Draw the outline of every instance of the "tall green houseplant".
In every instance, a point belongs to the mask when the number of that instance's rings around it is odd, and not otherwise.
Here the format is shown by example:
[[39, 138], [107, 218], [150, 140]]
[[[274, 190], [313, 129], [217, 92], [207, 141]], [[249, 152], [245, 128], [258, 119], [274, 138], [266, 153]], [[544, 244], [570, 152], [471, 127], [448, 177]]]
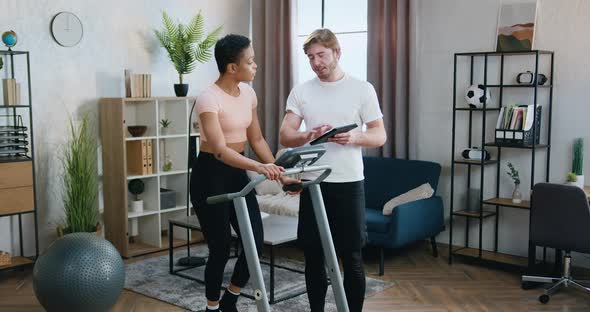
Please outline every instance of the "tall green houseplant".
[[578, 176], [584, 175], [583, 174], [583, 140], [582, 138], [578, 138], [574, 140], [573, 150], [572, 171], [574, 173]]
[[161, 14], [164, 26], [162, 30], [154, 30], [156, 36], [161, 46], [165, 48], [171, 61], [179, 75], [179, 84], [174, 85], [176, 96], [185, 96], [188, 92], [188, 84], [183, 84], [183, 75], [191, 73], [195, 68], [197, 62], [203, 63], [211, 59], [213, 54], [211, 49], [217, 41], [217, 38], [223, 27], [220, 26], [204, 37], [204, 19], [200, 11], [197, 15], [193, 17], [188, 26], [181, 23], [175, 24], [165, 11]]
[[79, 232], [93, 232], [97, 231], [98, 223], [98, 183], [97, 160], [97, 141], [91, 130], [88, 115], [84, 115], [77, 125], [71, 119], [69, 125], [69, 135], [68, 140], [62, 153], [62, 162], [63, 174], [62, 178], [63, 188], [63, 202], [65, 213], [65, 225], [63, 229], [64, 234]]

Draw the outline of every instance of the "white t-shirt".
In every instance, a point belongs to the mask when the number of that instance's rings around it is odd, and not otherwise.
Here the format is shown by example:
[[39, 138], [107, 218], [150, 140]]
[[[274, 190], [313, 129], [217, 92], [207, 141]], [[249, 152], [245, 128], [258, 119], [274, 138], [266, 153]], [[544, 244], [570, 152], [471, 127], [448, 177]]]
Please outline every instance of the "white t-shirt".
[[[362, 131], [362, 125], [383, 117], [375, 90], [371, 84], [345, 74], [343, 78], [334, 82], [323, 82], [316, 77], [293, 88], [287, 100], [286, 110], [302, 117], [308, 130], [323, 124], [329, 124], [334, 127], [356, 123], [358, 127], [350, 131]], [[328, 142], [323, 144], [327, 152], [314, 164], [321, 165], [331, 165], [332, 173], [326, 178], [325, 182], [350, 182], [359, 181], [364, 179], [361, 147], [357, 145], [344, 145]], [[318, 171], [305, 174], [303, 179], [313, 179], [322, 173]]]

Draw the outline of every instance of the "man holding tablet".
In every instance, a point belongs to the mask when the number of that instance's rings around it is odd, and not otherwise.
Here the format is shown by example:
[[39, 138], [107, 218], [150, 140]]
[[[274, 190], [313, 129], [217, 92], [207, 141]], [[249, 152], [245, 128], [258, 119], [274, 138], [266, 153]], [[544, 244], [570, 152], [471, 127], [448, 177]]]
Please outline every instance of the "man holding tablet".
[[[344, 286], [350, 311], [362, 311], [365, 291], [365, 278], [361, 252], [366, 240], [364, 182], [362, 154], [361, 147], [379, 147], [385, 143], [386, 137], [379, 103], [373, 86], [367, 82], [352, 77], [343, 72], [338, 63], [341, 53], [337, 37], [329, 29], [317, 29], [307, 38], [303, 46], [311, 67], [318, 77], [294, 87], [287, 100], [286, 112], [280, 131], [280, 141], [282, 145], [289, 147], [301, 146], [319, 138], [334, 127], [339, 131], [320, 139], [327, 152], [318, 160], [317, 165], [331, 165], [332, 172], [321, 185], [322, 194], [337, 255], [342, 261], [344, 276]], [[303, 248], [305, 257], [305, 271], [307, 290], [311, 311], [323, 311], [327, 287], [327, 281], [324, 263], [324, 258], [309, 192], [306, 188], [301, 194], [298, 231], [298, 239]], [[317, 173], [307, 173], [302, 178], [310, 181], [316, 177]], [[303, 120], [309, 130], [305, 132], [298, 131]], [[366, 131], [362, 131], [362, 125], [366, 125]]]

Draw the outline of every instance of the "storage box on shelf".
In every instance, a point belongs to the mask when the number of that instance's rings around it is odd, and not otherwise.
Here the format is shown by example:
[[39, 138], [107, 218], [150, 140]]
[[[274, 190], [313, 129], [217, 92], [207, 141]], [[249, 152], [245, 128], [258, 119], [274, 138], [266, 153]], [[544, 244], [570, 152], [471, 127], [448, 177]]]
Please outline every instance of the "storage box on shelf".
[[[33, 140], [33, 121], [31, 91], [30, 60], [28, 51], [9, 51], [0, 51], [0, 57], [4, 60], [7, 76], [4, 77], [0, 109], [0, 219], [8, 219], [18, 225], [18, 239], [13, 239], [13, 232], [11, 227], [3, 228], [2, 236], [11, 241], [18, 241], [18, 251], [2, 254], [3, 260], [0, 270], [11, 269], [34, 263], [39, 254], [38, 239], [37, 209], [35, 194], [36, 190], [35, 177], [35, 158]], [[32, 218], [34, 235], [31, 243], [31, 235], [23, 235], [23, 222], [25, 218]], [[34, 255], [29, 252], [25, 254], [25, 246], [29, 244], [34, 244]]]
[[[191, 207], [187, 207], [187, 194], [186, 185], [188, 177], [187, 168], [189, 135], [188, 130], [188, 118], [195, 97], [156, 97], [152, 98], [105, 98], [100, 100], [100, 123], [103, 159], [103, 174], [105, 237], [115, 245], [124, 257], [130, 257], [168, 248], [167, 221], [171, 216], [183, 216], [188, 213], [193, 214]], [[143, 210], [132, 212], [129, 207], [133, 195], [128, 190], [128, 182], [135, 179], [141, 179], [144, 183], [144, 191], [137, 196], [143, 201]], [[187, 233], [175, 233], [174, 246], [187, 244]], [[128, 126], [144, 126], [133, 136], [128, 129]], [[195, 139], [197, 146], [199, 135], [197, 131], [191, 127], [190, 138]], [[202, 239], [200, 233], [190, 233], [192, 242]], [[162, 120], [166, 120], [167, 128], [162, 127]]]
[[[530, 203], [527, 199], [515, 204], [511, 198], [500, 196], [500, 177], [505, 171], [501, 168], [502, 150], [506, 148], [530, 152], [530, 187], [541, 179], [535, 179], [535, 160], [537, 150], [546, 152], [544, 167], [545, 171], [544, 181], [549, 181], [549, 168], [551, 136], [551, 115], [553, 95], [554, 53], [550, 51], [533, 50], [522, 52], [475, 52], [455, 53], [454, 60], [452, 157], [451, 172], [451, 187], [450, 206], [449, 263], [452, 263], [454, 256], [461, 256], [486, 263], [510, 267], [525, 267], [528, 261], [524, 258], [515, 261], [513, 257], [498, 252], [499, 213], [500, 207], [530, 209]], [[482, 108], [473, 109], [460, 104], [461, 93], [458, 89], [458, 66], [465, 63], [469, 68], [469, 84], [481, 83], [484, 89], [493, 88], [498, 103], [484, 104]], [[492, 159], [486, 160], [466, 160], [461, 158], [456, 145], [458, 123], [457, 114], [464, 111], [469, 111], [467, 133], [467, 147], [480, 146], [496, 149]], [[524, 120], [520, 128], [508, 127], [501, 123], [500, 118], [509, 105], [507, 97], [516, 90], [527, 97], [528, 111], [536, 113], [526, 116], [526, 124], [532, 122], [532, 126], [526, 128]], [[507, 69], [509, 61], [516, 61], [519, 67], [526, 61], [531, 61], [534, 73], [541, 72], [543, 66], [545, 73], [549, 72], [549, 81], [546, 85], [530, 84], [515, 84]], [[480, 191], [476, 202], [477, 207], [468, 207], [472, 202], [470, 192], [466, 191], [465, 204], [456, 198], [455, 180], [459, 174], [455, 165], [466, 165], [467, 190], [477, 185]], [[465, 221], [464, 246], [454, 246], [453, 229], [455, 217], [462, 217]], [[494, 219], [493, 248], [486, 250], [483, 245], [483, 236], [488, 234], [484, 229], [484, 220]], [[496, 181], [492, 187], [488, 186], [484, 175], [487, 165], [496, 165], [495, 175]], [[471, 248], [469, 233], [472, 225], [478, 226], [477, 248]], [[478, 121], [472, 116], [476, 113], [481, 114], [481, 132], [473, 139], [472, 135], [474, 124]], [[479, 170], [478, 180], [472, 179], [472, 170]], [[485, 194], [493, 187], [495, 195], [489, 199]], [[540, 91], [547, 100], [541, 107]], [[494, 138], [493, 142], [486, 142], [490, 136]], [[547, 115], [544, 122], [541, 112]], [[489, 83], [495, 78], [499, 82]], [[470, 223], [471, 218], [478, 221]], [[544, 133], [545, 143], [541, 138]], [[488, 124], [493, 120], [493, 125]]]

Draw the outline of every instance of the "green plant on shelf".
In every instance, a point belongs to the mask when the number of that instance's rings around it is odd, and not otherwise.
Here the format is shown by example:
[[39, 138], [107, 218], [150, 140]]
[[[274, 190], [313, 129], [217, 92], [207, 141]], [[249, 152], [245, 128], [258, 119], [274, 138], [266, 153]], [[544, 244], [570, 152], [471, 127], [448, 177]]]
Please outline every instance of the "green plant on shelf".
[[574, 173], [579, 176], [583, 175], [583, 140], [582, 138], [578, 138], [574, 140], [573, 150], [572, 171]]
[[217, 36], [221, 33], [222, 26], [220, 26], [204, 37], [204, 19], [201, 12], [194, 16], [188, 25], [174, 23], [167, 13], [163, 11], [162, 20], [165, 27], [161, 30], [153, 30], [161, 46], [165, 48], [168, 54], [170, 60], [173, 64], [179, 76], [179, 83], [183, 85], [183, 75], [191, 73], [195, 68], [197, 62], [204, 63], [210, 59], [213, 55], [211, 50], [217, 41]]
[[173, 122], [168, 119], [161, 119], [159, 123], [161, 127], [161, 134], [165, 135], [170, 133], [168, 133], [168, 132], [171, 127], [172, 123]]
[[162, 171], [168, 172], [166, 171], [171, 171], [173, 167], [173, 164], [171, 160], [169, 155], [166, 155], [165, 158], [162, 168]]
[[577, 182], [577, 177], [576, 173], [572, 172], [569, 172], [566, 177], [566, 181], [569, 182]]
[[3, 67], [3, 60], [0, 56], [0, 71]]
[[163, 119], [161, 120], [160, 121], [160, 125], [163, 127], [161, 128], [166, 128], [171, 127], [169, 126], [173, 123], [168, 119]]
[[135, 202], [139, 200], [139, 195], [143, 193], [145, 189], [145, 185], [143, 181], [140, 179], [132, 179], [128, 184], [128, 189], [130, 193], [134, 195]]
[[507, 165], [509, 169], [509, 170], [507, 173], [512, 179], [516, 185], [521, 183], [518, 170], [515, 169], [514, 165], [510, 162], [509, 161]]

